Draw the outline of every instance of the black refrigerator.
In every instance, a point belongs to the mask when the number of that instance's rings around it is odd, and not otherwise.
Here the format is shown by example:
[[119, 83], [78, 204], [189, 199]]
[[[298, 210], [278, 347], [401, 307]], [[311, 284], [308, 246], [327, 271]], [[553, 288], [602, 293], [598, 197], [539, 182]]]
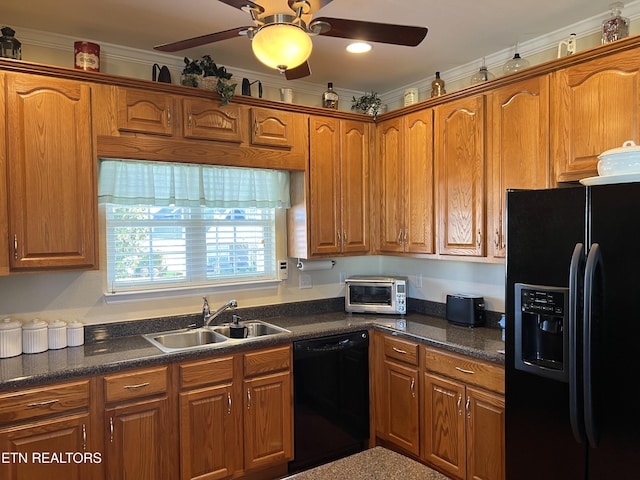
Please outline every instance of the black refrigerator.
[[640, 182], [586, 187], [578, 186], [546, 190], [507, 192], [507, 208], [505, 388], [506, 480], [550, 479], [575, 480], [640, 479], [640, 333]]

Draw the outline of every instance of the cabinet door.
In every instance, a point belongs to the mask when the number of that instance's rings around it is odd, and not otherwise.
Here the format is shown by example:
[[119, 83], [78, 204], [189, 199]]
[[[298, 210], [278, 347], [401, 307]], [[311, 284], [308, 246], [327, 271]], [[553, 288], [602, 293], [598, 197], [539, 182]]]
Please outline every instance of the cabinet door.
[[341, 200], [340, 185], [341, 179], [340, 164], [340, 120], [322, 117], [311, 117], [309, 121], [310, 141], [310, 186], [311, 250], [312, 254], [324, 254], [339, 253], [341, 249]]
[[9, 275], [9, 245], [8, 218], [7, 214], [8, 210], [7, 197], [7, 180], [6, 176], [7, 168], [7, 140], [5, 136], [6, 128], [6, 113], [5, 80], [4, 73], [0, 73], [0, 112], [4, 112], [0, 117], [0, 276]]
[[11, 133], [7, 138], [8, 178], [9, 237], [12, 244], [10, 263], [12, 269], [44, 269], [72, 267], [89, 268], [96, 264], [96, 233], [97, 201], [91, 115], [91, 87], [86, 83], [49, 77], [43, 78], [34, 75], [6, 74], [7, 94], [7, 108], [11, 115]]
[[369, 251], [369, 132], [369, 125], [363, 122], [342, 120], [341, 124], [341, 150], [340, 154], [341, 162], [341, 169], [340, 174], [341, 184], [342, 251], [346, 253], [365, 253]]
[[597, 175], [597, 155], [609, 149], [619, 147], [628, 139], [640, 143], [640, 50], [635, 49], [599, 58], [557, 71], [554, 75], [553, 88], [554, 101], [552, 105], [552, 118], [551, 123], [553, 160], [556, 166], [556, 179], [561, 182], [570, 181]]
[[262, 108], [250, 108], [251, 131], [250, 136], [252, 145], [271, 147], [281, 147], [289, 149], [294, 146], [293, 129], [293, 113], [291, 112], [274, 110]]
[[505, 480], [505, 460], [504, 456], [505, 448], [505, 408], [504, 397], [467, 386], [467, 462], [468, 478], [480, 480]]
[[506, 189], [542, 189], [550, 187], [549, 139], [549, 75], [522, 81], [493, 91], [488, 96], [488, 156], [490, 169], [488, 192], [488, 217], [487, 239], [489, 255], [495, 257], [504, 257], [506, 245]]
[[465, 410], [465, 385], [425, 372], [424, 381], [424, 454], [425, 460], [454, 478], [466, 480]]
[[231, 384], [228, 384], [180, 393], [180, 448], [181, 480], [197, 479], [202, 480], [210, 480], [227, 478], [234, 472], [234, 457], [236, 446], [235, 436], [236, 432], [233, 413], [232, 389]]
[[118, 128], [122, 131], [127, 131], [172, 136], [175, 131], [175, 100], [173, 96], [160, 92], [153, 92], [145, 90], [122, 88], [118, 88]]
[[171, 431], [169, 414], [168, 399], [164, 397], [132, 403], [128, 403], [112, 407], [105, 410], [105, 464], [107, 480], [116, 480], [126, 479], [147, 480], [174, 479], [177, 475], [173, 472], [175, 453], [171, 451], [171, 439], [175, 433]]
[[276, 465], [293, 459], [293, 418], [291, 372], [287, 371], [256, 377], [244, 381], [245, 402], [244, 417], [244, 432], [245, 466], [246, 470]]
[[[101, 477], [100, 471], [102, 459], [100, 449], [89, 441], [89, 414], [80, 414], [41, 421], [0, 430], [0, 448], [3, 460], [0, 464], [0, 478], [10, 480], [57, 479], [74, 480], [97, 479]], [[67, 454], [73, 455], [68, 459]]]
[[240, 106], [236, 104], [229, 104], [225, 106], [220, 106], [218, 102], [211, 100], [192, 98], [182, 98], [183, 136], [187, 138], [210, 140], [217, 140], [241, 143], [243, 140], [243, 135], [241, 121], [241, 115], [242, 111]]
[[378, 167], [377, 171], [379, 186], [378, 193], [380, 197], [380, 241], [379, 251], [384, 252], [404, 252], [404, 246], [403, 238], [404, 232], [404, 167], [402, 118], [396, 118], [379, 123], [376, 128], [377, 136], [377, 159]]
[[405, 130], [405, 153], [404, 157], [405, 167], [405, 229], [406, 235], [405, 248], [408, 253], [435, 253], [434, 242], [433, 156], [433, 115], [432, 108], [410, 114], [404, 118]]
[[419, 376], [417, 368], [385, 360], [383, 366], [383, 390], [378, 421], [382, 425], [383, 437], [407, 451], [416, 455], [419, 455], [419, 415], [418, 390]]
[[437, 199], [439, 251], [442, 254], [480, 256], [484, 254], [484, 201], [485, 191], [484, 178], [485, 174], [484, 145], [484, 96], [478, 95], [437, 106], [435, 110], [435, 157], [436, 177], [438, 186], [436, 191]]

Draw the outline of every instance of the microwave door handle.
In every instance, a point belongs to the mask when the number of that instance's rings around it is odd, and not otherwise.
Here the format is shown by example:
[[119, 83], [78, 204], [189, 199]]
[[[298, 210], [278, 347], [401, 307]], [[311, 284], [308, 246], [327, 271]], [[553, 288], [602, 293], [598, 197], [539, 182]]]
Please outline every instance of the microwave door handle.
[[598, 298], [594, 298], [594, 287], [597, 280], [596, 276], [597, 272], [601, 270], [602, 264], [602, 259], [601, 250], [599, 244], [595, 243], [590, 246], [585, 268], [584, 299], [584, 307], [583, 314], [584, 318], [583, 333], [583, 353], [584, 417], [585, 429], [588, 442], [591, 447], [597, 447], [599, 440], [599, 433], [595, 421], [595, 408], [593, 394], [593, 383], [592, 372], [594, 360], [593, 341], [594, 343], [594, 302], [598, 302]]
[[580, 274], [583, 268], [584, 246], [581, 242], [575, 245], [571, 260], [569, 272], [568, 331], [568, 336], [569, 340], [568, 349], [569, 404], [570, 416], [570, 422], [573, 434], [577, 442], [582, 443], [586, 442], [583, 415], [581, 415], [578, 364], [577, 360], [578, 346], [578, 330], [577, 326], [579, 298], [579, 284]]

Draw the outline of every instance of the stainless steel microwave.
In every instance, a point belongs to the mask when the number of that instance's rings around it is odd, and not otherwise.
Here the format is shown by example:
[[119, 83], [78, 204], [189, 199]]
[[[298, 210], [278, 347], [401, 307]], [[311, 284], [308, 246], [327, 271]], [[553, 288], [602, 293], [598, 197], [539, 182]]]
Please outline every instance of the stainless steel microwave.
[[390, 314], [398, 314], [402, 315], [406, 314], [408, 281], [407, 277], [388, 276], [352, 276], [345, 280], [346, 287], [345, 298], [345, 310], [348, 312]]

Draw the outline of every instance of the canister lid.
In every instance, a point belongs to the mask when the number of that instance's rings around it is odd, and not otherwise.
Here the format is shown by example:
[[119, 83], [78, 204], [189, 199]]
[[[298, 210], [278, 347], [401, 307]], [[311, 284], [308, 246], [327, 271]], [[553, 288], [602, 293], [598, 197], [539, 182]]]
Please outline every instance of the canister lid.
[[38, 329], [47, 328], [47, 323], [43, 320], [36, 318], [33, 319], [28, 321], [24, 323], [23, 322], [22, 328], [27, 330]]
[[61, 320], [54, 320], [50, 322], [49, 321], [48, 328], [51, 329], [56, 329], [65, 328], [67, 327], [67, 323]]
[[0, 321], [0, 330], [9, 330], [21, 328], [22, 324], [20, 321], [12, 319], [8, 317], [1, 320]]
[[81, 322], [77, 320], [72, 320], [68, 322], [67, 323], [67, 328], [70, 329], [79, 329], [84, 327], [84, 324]]

